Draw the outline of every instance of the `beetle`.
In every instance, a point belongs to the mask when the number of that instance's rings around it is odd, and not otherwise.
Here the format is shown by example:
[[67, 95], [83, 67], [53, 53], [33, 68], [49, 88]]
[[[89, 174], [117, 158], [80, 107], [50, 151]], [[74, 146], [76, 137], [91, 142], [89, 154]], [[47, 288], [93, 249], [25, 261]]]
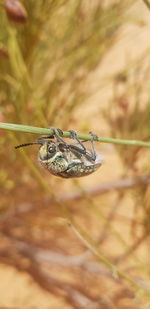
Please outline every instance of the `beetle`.
[[19, 145], [15, 147], [17, 149], [22, 147], [36, 144], [40, 145], [38, 156], [38, 160], [42, 166], [48, 170], [52, 174], [64, 178], [69, 178], [82, 177], [90, 174], [94, 172], [101, 166], [103, 162], [103, 158], [100, 154], [96, 152], [94, 145], [94, 141], [98, 139], [96, 135], [91, 132], [90, 133], [92, 137], [91, 142], [92, 147], [90, 151], [84, 146], [83, 142], [86, 142], [80, 140], [77, 136], [76, 132], [70, 129], [70, 137], [77, 142], [75, 143], [67, 143], [62, 137], [63, 133], [62, 130], [54, 128], [50, 128], [54, 133], [50, 136], [42, 137], [38, 138], [36, 142], [24, 144]]

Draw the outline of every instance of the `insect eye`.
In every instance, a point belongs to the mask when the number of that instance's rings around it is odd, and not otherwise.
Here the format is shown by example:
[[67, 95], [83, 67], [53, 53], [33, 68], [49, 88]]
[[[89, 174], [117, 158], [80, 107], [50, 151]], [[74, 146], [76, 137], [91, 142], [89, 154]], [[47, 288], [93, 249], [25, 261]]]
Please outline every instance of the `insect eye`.
[[56, 145], [54, 144], [49, 144], [48, 147], [48, 149], [47, 149], [49, 153], [53, 153], [56, 152]]

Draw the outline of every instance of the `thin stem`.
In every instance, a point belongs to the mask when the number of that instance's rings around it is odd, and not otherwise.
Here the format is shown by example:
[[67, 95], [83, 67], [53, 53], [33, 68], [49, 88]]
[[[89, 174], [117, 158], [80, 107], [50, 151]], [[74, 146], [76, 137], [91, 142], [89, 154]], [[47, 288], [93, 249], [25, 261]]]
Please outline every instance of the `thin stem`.
[[101, 262], [110, 270], [113, 278], [117, 280], [123, 279], [127, 281], [135, 290], [135, 291], [139, 291], [140, 288], [141, 292], [142, 290], [144, 294], [149, 296], [149, 290], [148, 292], [144, 290], [141, 284], [137, 282], [133, 279], [128, 276], [129, 275], [123, 272], [116, 266], [110, 262], [104, 254], [97, 249], [97, 245], [93, 242], [89, 235], [84, 231], [83, 230], [81, 231], [80, 227], [76, 224], [72, 224], [71, 220], [70, 223], [68, 220], [68, 227], [70, 227], [77, 237], [89, 251], [93, 253], [99, 260]]
[[[13, 131], [17, 131], [26, 133], [43, 134], [49, 135], [53, 134], [53, 131], [49, 128], [42, 128], [30, 126], [21, 125], [8, 123], [0, 123], [0, 129], [10, 130]], [[121, 144], [124, 145], [137, 146], [150, 147], [150, 142], [146, 142], [138, 140], [127, 140], [103, 137], [98, 137], [97, 141], [105, 143]], [[79, 134], [76, 136], [80, 139], [85, 140], [92, 140], [92, 136], [91, 135]], [[68, 138], [70, 137], [70, 132], [63, 131], [63, 137]]]

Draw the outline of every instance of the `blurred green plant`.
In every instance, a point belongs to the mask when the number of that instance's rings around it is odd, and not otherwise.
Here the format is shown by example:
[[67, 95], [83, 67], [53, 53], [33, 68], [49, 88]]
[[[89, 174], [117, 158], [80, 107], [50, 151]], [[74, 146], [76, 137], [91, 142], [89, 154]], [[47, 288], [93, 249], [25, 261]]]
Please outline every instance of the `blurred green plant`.
[[1, 77], [0, 94], [2, 110], [6, 121], [21, 123], [33, 124], [37, 123], [41, 126], [48, 126], [48, 123], [54, 124], [61, 123], [61, 127], [67, 127], [77, 105], [82, 103], [84, 99], [84, 91], [83, 86], [89, 72], [92, 71], [115, 40], [117, 32], [123, 21], [124, 6], [121, 1], [117, 1], [116, 5], [111, 5], [106, 8], [99, 2], [92, 5], [81, 0], [67, 1], [58, 0], [44, 1], [35, 1], [31, 0], [27, 2], [22, 2], [25, 6], [28, 13], [28, 18], [24, 24], [15, 23], [8, 19], [6, 15], [5, 8], [1, 5], [0, 9], [1, 19], [0, 25], [3, 30], [0, 33], [1, 48], [7, 53], [7, 57], [0, 56], [4, 59], [0, 62]]

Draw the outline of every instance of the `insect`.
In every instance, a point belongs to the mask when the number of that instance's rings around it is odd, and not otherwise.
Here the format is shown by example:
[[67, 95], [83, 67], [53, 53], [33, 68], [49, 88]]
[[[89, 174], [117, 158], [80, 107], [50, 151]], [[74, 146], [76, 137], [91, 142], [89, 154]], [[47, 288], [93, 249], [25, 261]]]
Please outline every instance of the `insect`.
[[86, 142], [80, 140], [77, 136], [76, 132], [70, 129], [70, 136], [76, 143], [68, 143], [62, 138], [63, 132], [59, 129], [54, 128], [50, 128], [53, 132], [52, 136], [42, 137], [38, 138], [36, 142], [24, 144], [19, 145], [15, 147], [16, 149], [22, 147], [36, 144], [40, 145], [38, 156], [38, 159], [41, 165], [45, 168], [52, 174], [63, 178], [67, 178], [82, 177], [90, 174], [97, 170], [103, 163], [103, 159], [101, 155], [96, 152], [94, 145], [94, 140], [97, 140], [97, 135], [90, 133], [92, 137], [91, 144], [91, 150], [89, 150], [84, 146], [83, 142]]

